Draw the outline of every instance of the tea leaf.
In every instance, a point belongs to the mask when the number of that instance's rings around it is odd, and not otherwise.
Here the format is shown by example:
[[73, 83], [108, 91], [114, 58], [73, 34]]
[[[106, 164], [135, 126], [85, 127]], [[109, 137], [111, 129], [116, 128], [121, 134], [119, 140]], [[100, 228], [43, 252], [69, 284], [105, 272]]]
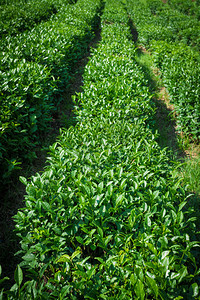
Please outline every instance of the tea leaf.
[[20, 176], [19, 178], [21, 182], [25, 185], [27, 185], [27, 179], [24, 177]]
[[193, 283], [190, 287], [190, 289], [192, 292], [192, 297], [197, 297], [199, 294], [199, 288], [197, 283]]
[[157, 299], [158, 296], [158, 291], [159, 293], [158, 287], [154, 279], [150, 277], [147, 276], [146, 278], [147, 282], [148, 285], [151, 290], [154, 294]]
[[20, 287], [23, 280], [23, 274], [22, 270], [18, 264], [17, 267], [15, 271], [14, 277], [15, 281], [18, 286], [19, 287]]
[[142, 281], [138, 279], [138, 280], [135, 286], [135, 291], [136, 295], [138, 298], [139, 299], [143, 300], [145, 297], [144, 286], [142, 282], [140, 282]]

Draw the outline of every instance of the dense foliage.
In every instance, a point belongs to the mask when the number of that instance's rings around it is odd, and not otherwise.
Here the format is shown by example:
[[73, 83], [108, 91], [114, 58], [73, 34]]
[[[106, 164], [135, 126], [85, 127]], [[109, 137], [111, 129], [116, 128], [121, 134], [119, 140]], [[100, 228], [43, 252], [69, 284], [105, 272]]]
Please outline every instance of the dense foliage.
[[200, 1], [198, 0], [193, 0], [195, 1], [189, 0], [168, 0], [168, 2], [173, 9], [176, 9], [184, 13], [184, 14], [191, 15], [195, 15], [200, 21]]
[[63, 5], [59, 12], [47, 22], [40, 23], [31, 30], [16, 36], [7, 36], [0, 45], [0, 81], [1, 87], [0, 100], [1, 104], [0, 109], [0, 125], [1, 129], [0, 136], [0, 154], [1, 174], [0, 183], [3, 175], [4, 182], [12, 173], [21, 162], [31, 160], [34, 156], [34, 149], [40, 141], [41, 134], [48, 131], [49, 121], [51, 117], [51, 113], [58, 105], [62, 99], [62, 91], [69, 86], [72, 71], [74, 66], [86, 52], [89, 42], [94, 36], [94, 30], [99, 23], [100, 0], [90, 1], [79, 0], [75, 5]]
[[[24, 177], [20, 180], [27, 185], [26, 190], [25, 208], [18, 211], [15, 217], [17, 234], [21, 241], [22, 264], [17, 267], [15, 274], [16, 283], [7, 294], [8, 299], [194, 299], [198, 297], [199, 271], [195, 258], [198, 245], [195, 241], [195, 221], [191, 216], [193, 208], [187, 208], [187, 192], [173, 174], [173, 166], [167, 157], [165, 150], [161, 150], [156, 141], [156, 134], [152, 132], [155, 109], [145, 76], [135, 57], [136, 51], [129, 28], [130, 21], [125, 8], [119, 1], [107, 0], [102, 18], [101, 31], [101, 41], [97, 49], [94, 49], [90, 60], [85, 70], [83, 92], [77, 95], [76, 104], [77, 125], [68, 129], [63, 129], [57, 143], [51, 146], [46, 169], [42, 174], [35, 174], [28, 183]], [[29, 278], [24, 285], [22, 268]]]
[[[58, 1], [52, 0], [44, 0], [40, 1], [36, 0], [35, 1], [23, 3], [19, 2], [14, 2], [8, 5], [9, 4], [0, 5], [0, 38], [5, 37], [8, 33], [13, 35], [29, 29], [33, 27], [37, 24], [50, 18], [51, 15], [57, 13], [59, 8], [63, 2], [63, 0], [56, 0]], [[67, 0], [65, 4], [70, 1]]]
[[199, 52], [195, 51], [193, 47], [199, 48], [200, 34], [200, 28], [199, 21], [192, 16], [188, 16], [173, 9], [159, 0], [140, 1], [134, 0], [128, 0], [128, 10], [133, 19], [138, 31], [139, 42], [146, 47], [151, 49], [156, 66], [161, 70], [164, 83], [169, 92], [171, 104], [174, 104], [177, 115], [177, 119], [178, 129], [195, 140], [199, 140], [200, 136], [200, 105], [199, 101], [200, 85], [200, 70], [199, 63], [200, 59]]

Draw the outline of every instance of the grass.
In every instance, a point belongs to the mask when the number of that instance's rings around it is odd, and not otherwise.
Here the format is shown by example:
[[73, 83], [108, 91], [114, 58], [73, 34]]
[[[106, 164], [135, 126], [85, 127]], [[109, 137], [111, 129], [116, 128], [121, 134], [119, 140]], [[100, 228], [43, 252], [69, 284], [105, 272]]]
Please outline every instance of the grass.
[[198, 158], [186, 159], [182, 167], [183, 177], [183, 183], [187, 185], [189, 190], [200, 196], [200, 157], [196, 157]]

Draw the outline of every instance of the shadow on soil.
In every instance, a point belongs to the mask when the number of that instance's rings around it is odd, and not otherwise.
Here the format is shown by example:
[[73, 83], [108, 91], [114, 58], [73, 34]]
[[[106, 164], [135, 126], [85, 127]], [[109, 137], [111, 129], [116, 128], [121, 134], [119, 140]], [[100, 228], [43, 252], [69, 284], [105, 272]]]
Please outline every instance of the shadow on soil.
[[167, 106], [165, 101], [168, 96], [166, 90], [161, 86], [162, 84], [161, 80], [159, 76], [154, 74], [151, 64], [151, 58], [149, 53], [145, 49], [137, 48], [137, 61], [139, 65], [142, 69], [148, 84], [150, 92], [155, 96], [152, 99], [154, 103], [156, 110], [154, 121], [150, 126], [153, 131], [157, 130], [159, 135], [157, 141], [162, 149], [167, 147], [171, 158], [178, 158], [181, 162], [185, 156], [186, 157], [181, 145], [179, 136], [176, 131], [176, 127], [175, 120], [173, 116], [173, 111]]

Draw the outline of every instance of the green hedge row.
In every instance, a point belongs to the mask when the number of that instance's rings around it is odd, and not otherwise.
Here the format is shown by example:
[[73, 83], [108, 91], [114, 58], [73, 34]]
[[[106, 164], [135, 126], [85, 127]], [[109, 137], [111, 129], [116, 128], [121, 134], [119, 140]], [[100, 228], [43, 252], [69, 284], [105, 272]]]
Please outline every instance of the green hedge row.
[[193, 0], [195, 1], [189, 0], [168, 0], [168, 3], [170, 6], [171, 7], [178, 10], [187, 15], [191, 15], [196, 16], [199, 21], [200, 19], [200, 1], [198, 0]]
[[8, 5], [21, 3], [23, 5], [29, 1], [30, 0], [0, 0], [0, 4], [1, 6], [4, 5]]
[[1, 65], [0, 78], [1, 89], [0, 98], [1, 105], [0, 110], [0, 162], [4, 182], [10, 176], [20, 162], [30, 160], [34, 157], [34, 150], [40, 141], [41, 135], [48, 130], [51, 117], [51, 113], [58, 105], [62, 99], [62, 91], [69, 86], [72, 71], [76, 63], [84, 55], [87, 50], [89, 41], [94, 37], [94, 31], [99, 22], [100, 0], [90, 1], [79, 0], [74, 6], [69, 5], [63, 6], [59, 13], [55, 15], [52, 19], [35, 27], [31, 30], [15, 37], [10, 36], [0, 44], [0, 51]]
[[[46, 169], [42, 174], [35, 174], [27, 184], [26, 178], [20, 178], [27, 186], [26, 205], [24, 209], [19, 210], [15, 217], [17, 234], [21, 241], [21, 253], [23, 260], [16, 270], [15, 277], [16, 284], [7, 293], [9, 299], [163, 299], [194, 299], [198, 296], [199, 270], [195, 260], [195, 250], [198, 245], [195, 241], [195, 225], [191, 207], [186, 210], [187, 201], [186, 192], [173, 173], [173, 166], [168, 160], [165, 150], [161, 150], [156, 141], [156, 137], [151, 130], [155, 110], [144, 73], [135, 60], [136, 50], [133, 44], [129, 26], [129, 19], [125, 9], [120, 1], [107, 0], [102, 19], [102, 38], [97, 49], [94, 49], [90, 60], [85, 70], [83, 92], [77, 95], [76, 104], [77, 125], [68, 129], [63, 129], [57, 143], [51, 146]], [[23, 268], [29, 280], [23, 284]]]
[[176, 113], [176, 122], [178, 126], [178, 130], [198, 142], [200, 141], [200, 104], [199, 100], [200, 90], [200, 58], [199, 54], [182, 44], [168, 43], [163, 41], [151, 42], [151, 49], [154, 61], [161, 71], [164, 84], [167, 88], [169, 93], [171, 103], [174, 104]]
[[0, 6], [0, 39], [10, 34], [15, 35], [26, 30], [30, 30], [33, 27], [38, 23], [48, 20], [52, 15], [58, 12], [61, 6], [71, 2], [70, 0], [32, 0], [25, 3], [21, 1], [17, 2], [13, 2], [9, 4], [5, 4]]
[[200, 69], [199, 65], [200, 57], [199, 53], [186, 44], [199, 46], [200, 36], [200, 30], [199, 22], [190, 16], [186, 16], [174, 10], [159, 0], [146, 1], [146, 6], [143, 1], [128, 0], [128, 10], [137, 28], [139, 36], [139, 42], [151, 50], [156, 66], [161, 69], [163, 81], [169, 92], [170, 97], [170, 101], [174, 104], [177, 115], [178, 130], [183, 132], [198, 142], [200, 138], [200, 105], [199, 101], [200, 85]]
[[[180, 41], [190, 46], [196, 47], [197, 50], [199, 50], [200, 42], [200, 23], [195, 17], [182, 13], [177, 10], [170, 7], [169, 3], [164, 3], [160, 0], [127, 0], [128, 6], [132, 15], [134, 23], [137, 24], [138, 32], [142, 32], [140, 39], [141, 43], [147, 44], [151, 42], [151, 40], [163, 40], [169, 42], [175, 42], [179, 43]], [[142, 13], [137, 13], [140, 11]]]

